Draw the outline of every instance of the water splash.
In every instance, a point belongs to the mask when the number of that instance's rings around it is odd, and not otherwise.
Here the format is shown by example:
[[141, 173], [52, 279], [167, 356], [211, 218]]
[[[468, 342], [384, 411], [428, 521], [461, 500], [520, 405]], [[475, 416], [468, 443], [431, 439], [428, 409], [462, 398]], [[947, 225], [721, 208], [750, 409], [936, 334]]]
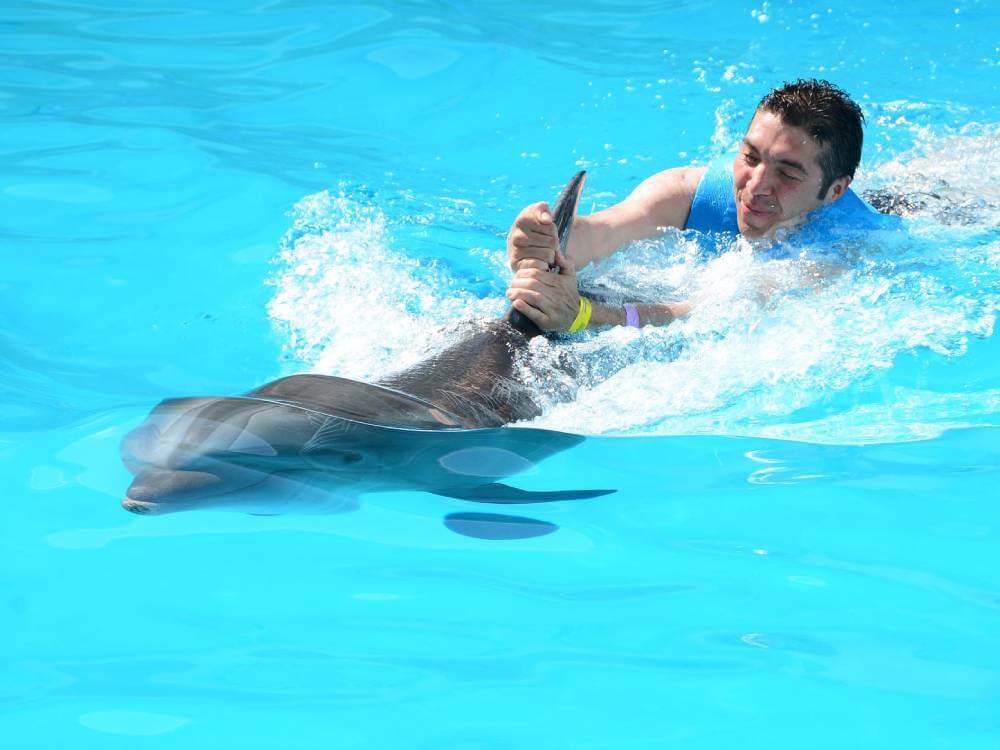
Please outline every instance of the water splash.
[[271, 282], [277, 290], [268, 307], [269, 314], [286, 339], [286, 351], [297, 367], [354, 378], [369, 379], [412, 364], [442, 345], [443, 327], [469, 318], [496, 317], [503, 308], [501, 299], [480, 299], [467, 290], [434, 259], [417, 259], [392, 249], [385, 215], [359, 198], [325, 191], [303, 198], [293, 209], [293, 225], [283, 238], [278, 259], [280, 269]]
[[[688, 318], [663, 329], [647, 328], [641, 334], [621, 329], [598, 334], [574, 349], [575, 357], [597, 359], [603, 366], [589, 368], [574, 402], [555, 404], [535, 425], [587, 433], [674, 434], [742, 434], [838, 442], [867, 442], [873, 439], [901, 439], [938, 433], [943, 427], [914, 429], [912, 422], [944, 420], [947, 426], [958, 426], [953, 407], [963, 402], [971, 414], [996, 412], [998, 390], [942, 398], [929, 393], [922, 410], [895, 408], [899, 393], [884, 394], [882, 404], [857, 403], [901, 355], [925, 352], [953, 359], [965, 353], [971, 337], [984, 338], [992, 334], [997, 295], [973, 295], [974, 278], [946, 279], [874, 260], [810, 289], [807, 271], [786, 260], [767, 261], [742, 248], [708, 264], [699, 277], [705, 300]], [[776, 290], [766, 302], [758, 297], [764, 287]], [[600, 352], [602, 348], [618, 352], [617, 360]], [[663, 356], [648, 356], [651, 348]]]
[[906, 197], [911, 205], [907, 214], [926, 220], [922, 224], [960, 225], [982, 229], [1000, 227], [1000, 130], [1000, 126], [971, 123], [954, 133], [936, 137], [927, 127], [912, 123], [901, 115], [889, 124], [893, 128], [903, 127], [912, 133], [917, 145], [878, 167], [869, 183]]
[[[584, 336], [534, 339], [524, 373], [544, 411], [532, 425], [585, 434], [709, 434], [756, 435], [821, 442], [860, 443], [925, 438], [952, 427], [996, 424], [1000, 384], [939, 363], [960, 362], [973, 341], [991, 338], [1000, 298], [1000, 238], [996, 230], [1000, 168], [995, 159], [997, 128], [924, 139], [919, 150], [870, 170], [867, 184], [913, 194], [937, 195], [911, 210], [906, 232], [855, 238], [839, 249], [850, 261], [846, 268], [776, 256], [761, 245], [739, 240], [713, 258], [691, 234], [671, 231], [658, 240], [637, 243], [581, 275], [581, 283], [610, 301], [694, 299], [700, 302], [692, 314], [663, 328], [597, 330]], [[369, 379], [416, 362], [460, 335], [460, 320], [497, 317], [506, 306], [501, 296], [480, 297], [436, 259], [416, 258], [393, 248], [390, 221], [362, 198], [321, 193], [300, 201], [282, 248], [270, 314], [287, 333], [290, 357], [316, 371]], [[503, 289], [502, 249], [468, 251], [464, 262], [480, 266], [476, 276], [491, 278], [488, 288]], [[968, 154], [978, 161], [979, 171], [968, 177]], [[468, 221], [451, 214], [444, 222]]]

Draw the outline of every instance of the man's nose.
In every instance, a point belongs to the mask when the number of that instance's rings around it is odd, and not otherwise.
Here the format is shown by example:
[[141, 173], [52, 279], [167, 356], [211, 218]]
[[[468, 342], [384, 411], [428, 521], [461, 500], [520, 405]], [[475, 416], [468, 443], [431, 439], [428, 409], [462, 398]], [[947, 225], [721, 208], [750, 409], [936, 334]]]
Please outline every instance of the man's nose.
[[773, 187], [770, 172], [762, 161], [753, 168], [748, 184], [748, 188], [753, 195], [769, 195]]

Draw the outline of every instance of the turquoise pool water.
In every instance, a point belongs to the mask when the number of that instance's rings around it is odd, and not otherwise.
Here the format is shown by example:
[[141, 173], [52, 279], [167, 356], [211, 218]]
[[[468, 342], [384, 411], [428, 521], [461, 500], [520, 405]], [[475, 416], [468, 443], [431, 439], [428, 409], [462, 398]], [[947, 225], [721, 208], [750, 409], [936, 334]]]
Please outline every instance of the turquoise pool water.
[[[994, 748], [1000, 745], [1000, 570], [998, 497], [1000, 209], [1000, 9], [991, 2], [910, 3], [889, 9], [841, 2], [597, 3], [544, 7], [526, 3], [20, 3], [0, 8], [0, 228], [6, 263], [0, 279], [0, 486], [5, 488], [0, 543], [0, 727], [5, 748], [223, 747], [606, 748]], [[441, 523], [445, 515], [483, 508], [419, 492], [364, 495], [351, 513], [275, 500], [275, 517], [212, 510], [139, 518], [118, 507], [130, 477], [118, 459], [118, 442], [162, 397], [238, 393], [280, 375], [308, 370], [370, 379], [449, 342], [461, 321], [502, 312], [504, 232], [521, 205], [551, 197], [578, 167], [590, 170], [582, 211], [613, 204], [653, 171], [724, 154], [768, 87], [797, 76], [826, 76], [855, 95], [869, 116], [860, 188], [888, 187], [919, 199], [905, 232], [858, 243], [851, 271], [812, 293], [799, 292], [802, 269], [740, 247], [706, 264], [682, 234], [632, 248], [585, 280], [658, 297], [713, 291], [712, 302], [670, 329], [594, 333], [574, 342], [536, 344], [533, 369], [546, 410], [533, 426], [587, 435], [587, 440], [511, 480], [522, 489], [616, 488], [609, 497], [517, 509], [560, 528], [545, 537], [504, 541], [461, 537]], [[574, 380], [554, 375], [556, 359], [576, 366]]]

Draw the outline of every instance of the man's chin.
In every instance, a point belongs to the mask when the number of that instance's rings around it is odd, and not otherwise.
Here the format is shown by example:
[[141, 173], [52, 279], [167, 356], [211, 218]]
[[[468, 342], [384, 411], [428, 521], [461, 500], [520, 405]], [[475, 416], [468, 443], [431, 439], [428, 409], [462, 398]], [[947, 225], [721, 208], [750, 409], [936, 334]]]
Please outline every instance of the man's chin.
[[778, 216], [767, 216], [765, 217], [755, 216], [750, 212], [744, 209], [740, 209], [737, 214], [737, 223], [741, 234], [748, 238], [759, 238], [768, 235], [778, 224]]
[[737, 222], [741, 235], [750, 239], [754, 239], [766, 236], [772, 228], [770, 224], [764, 227], [755, 226], [745, 221], [741, 220]]

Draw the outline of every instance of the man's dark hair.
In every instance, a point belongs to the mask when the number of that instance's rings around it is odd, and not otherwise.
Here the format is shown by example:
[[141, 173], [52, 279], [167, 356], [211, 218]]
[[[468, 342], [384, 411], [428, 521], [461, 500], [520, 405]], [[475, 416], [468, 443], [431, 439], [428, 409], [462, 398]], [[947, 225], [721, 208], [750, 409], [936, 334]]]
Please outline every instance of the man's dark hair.
[[861, 157], [864, 116], [859, 106], [840, 88], [824, 80], [801, 79], [791, 83], [787, 83], [769, 93], [762, 99], [757, 108], [780, 116], [784, 124], [805, 129], [820, 145], [819, 163], [824, 175], [818, 198], [823, 199], [834, 180], [844, 176], [853, 178]]

